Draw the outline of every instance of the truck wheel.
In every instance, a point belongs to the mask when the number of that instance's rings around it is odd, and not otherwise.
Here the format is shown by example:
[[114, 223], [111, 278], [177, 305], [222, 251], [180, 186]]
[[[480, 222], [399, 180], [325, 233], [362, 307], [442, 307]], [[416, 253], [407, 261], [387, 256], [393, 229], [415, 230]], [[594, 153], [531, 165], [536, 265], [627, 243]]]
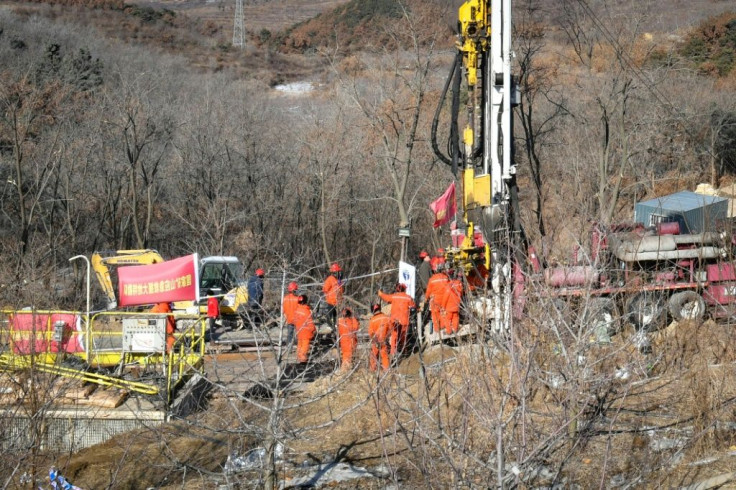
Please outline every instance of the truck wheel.
[[626, 312], [634, 326], [638, 329], [646, 331], [653, 331], [659, 329], [664, 323], [666, 316], [665, 302], [661, 294], [657, 292], [644, 291], [631, 296], [626, 303]]
[[702, 297], [694, 291], [682, 291], [676, 293], [671, 296], [668, 302], [670, 315], [677, 321], [688, 320], [700, 320], [704, 317], [705, 311], [705, 303]]
[[610, 298], [591, 298], [586, 306], [584, 306], [583, 319], [584, 324], [588, 327], [595, 338], [597, 342], [610, 342], [610, 336], [616, 334], [620, 329], [619, 323], [620, 317], [618, 313], [615, 301]]

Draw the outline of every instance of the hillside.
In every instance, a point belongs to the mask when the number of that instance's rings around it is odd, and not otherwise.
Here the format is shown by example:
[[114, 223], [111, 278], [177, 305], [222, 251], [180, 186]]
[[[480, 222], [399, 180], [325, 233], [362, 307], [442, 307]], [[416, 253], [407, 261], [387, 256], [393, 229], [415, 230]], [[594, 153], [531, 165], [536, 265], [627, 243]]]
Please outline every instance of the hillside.
[[395, 28], [399, 21], [408, 12], [417, 17], [425, 29], [436, 29], [441, 40], [439, 46], [446, 49], [452, 46], [454, 31], [448, 26], [443, 25], [443, 21], [452, 11], [441, 2], [411, 1], [404, 4], [390, 0], [372, 0], [366, 1], [352, 0], [341, 6], [290, 27], [277, 37], [277, 41], [281, 48], [290, 51], [306, 53], [319, 49], [332, 51], [339, 56], [362, 51], [393, 51], [411, 46], [411, 33]]
[[[434, 31], [435, 49], [450, 49], [454, 41], [455, 8], [443, 2], [424, 2], [412, 1], [402, 4], [389, 0], [348, 0], [318, 1], [300, 0], [245, 2], [246, 50], [231, 48], [234, 6], [219, 2], [182, 1], [124, 2], [120, 0], [52, 0], [17, 4], [18, 12], [29, 16], [32, 12], [70, 22], [79, 21], [98, 29], [107, 37], [187, 56], [192, 66], [208, 71], [226, 71], [262, 80], [271, 85], [284, 81], [295, 81], [322, 72], [321, 61], [287, 54], [313, 54], [317, 51], [340, 57], [361, 52], [393, 50], [410, 46], [412, 34], [399, 28], [403, 15], [410, 14], [425, 31]], [[720, 15], [721, 19], [699, 28], [699, 40], [688, 41], [682, 56], [698, 58], [704, 70], [723, 76], [721, 65], [731, 63], [733, 47], [728, 44], [729, 21], [728, 6], [707, 2], [701, 5], [678, 8], [665, 8], [655, 16], [645, 11], [631, 12], [621, 5], [609, 14], [617, 17], [639, 15], [640, 30], [653, 42], [650, 55], [663, 55], [684, 36], [682, 19], [686, 17], [688, 26], [696, 26], [705, 19]], [[563, 43], [565, 12], [552, 3], [539, 2], [534, 14], [546, 27], [546, 37], [556, 43]], [[716, 51], [705, 47], [720, 33], [726, 33], [725, 44]]]

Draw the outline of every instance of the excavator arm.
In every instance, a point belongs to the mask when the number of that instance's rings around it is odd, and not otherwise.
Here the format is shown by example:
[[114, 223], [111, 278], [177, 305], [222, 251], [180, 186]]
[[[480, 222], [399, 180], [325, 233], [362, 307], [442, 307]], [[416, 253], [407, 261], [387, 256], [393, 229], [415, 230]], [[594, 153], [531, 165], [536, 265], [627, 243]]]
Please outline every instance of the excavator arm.
[[96, 252], [91, 255], [91, 265], [95, 273], [99, 283], [108, 300], [107, 309], [113, 309], [117, 307], [117, 295], [112, 282], [110, 266], [148, 265], [163, 262], [165, 261], [157, 251], [149, 249], [143, 249], [139, 250], [124, 250]]

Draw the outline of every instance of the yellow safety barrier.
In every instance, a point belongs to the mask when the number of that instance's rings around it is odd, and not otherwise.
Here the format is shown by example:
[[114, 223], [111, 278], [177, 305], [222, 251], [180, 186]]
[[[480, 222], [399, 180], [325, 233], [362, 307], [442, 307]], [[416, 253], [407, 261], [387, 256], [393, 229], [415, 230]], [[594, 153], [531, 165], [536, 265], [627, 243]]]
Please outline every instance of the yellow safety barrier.
[[[147, 395], [158, 394], [165, 385], [167, 406], [171, 403], [175, 389], [196, 371], [202, 372], [205, 349], [206, 319], [198, 315], [145, 313], [139, 312], [100, 312], [91, 316], [89, 326], [84, 325], [85, 316], [82, 312], [35, 310], [0, 310], [0, 370], [35, 369], [39, 371], [106, 386], [121, 388]], [[169, 315], [173, 316], [182, 330], [174, 333], [174, 347], [168, 352], [132, 352], [124, 348], [123, 318], [154, 319], [165, 318]], [[161, 373], [158, 379], [165, 378], [163, 383], [150, 383], [122, 378], [125, 368], [135, 365]], [[80, 369], [64, 366], [59, 363], [73, 357], [85, 363], [85, 367]], [[92, 369], [115, 368], [115, 375], [92, 371]]]

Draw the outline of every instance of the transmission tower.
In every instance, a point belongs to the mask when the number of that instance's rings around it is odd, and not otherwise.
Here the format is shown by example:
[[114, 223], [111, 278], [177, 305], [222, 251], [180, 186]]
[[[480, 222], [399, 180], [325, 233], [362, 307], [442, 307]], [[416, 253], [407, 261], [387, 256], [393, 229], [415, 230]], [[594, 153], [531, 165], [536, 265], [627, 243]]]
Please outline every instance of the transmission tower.
[[245, 37], [244, 20], [244, 15], [243, 0], [236, 0], [236, 4], [234, 22], [233, 38], [232, 42], [233, 46], [241, 48], [245, 47], [244, 35]]

